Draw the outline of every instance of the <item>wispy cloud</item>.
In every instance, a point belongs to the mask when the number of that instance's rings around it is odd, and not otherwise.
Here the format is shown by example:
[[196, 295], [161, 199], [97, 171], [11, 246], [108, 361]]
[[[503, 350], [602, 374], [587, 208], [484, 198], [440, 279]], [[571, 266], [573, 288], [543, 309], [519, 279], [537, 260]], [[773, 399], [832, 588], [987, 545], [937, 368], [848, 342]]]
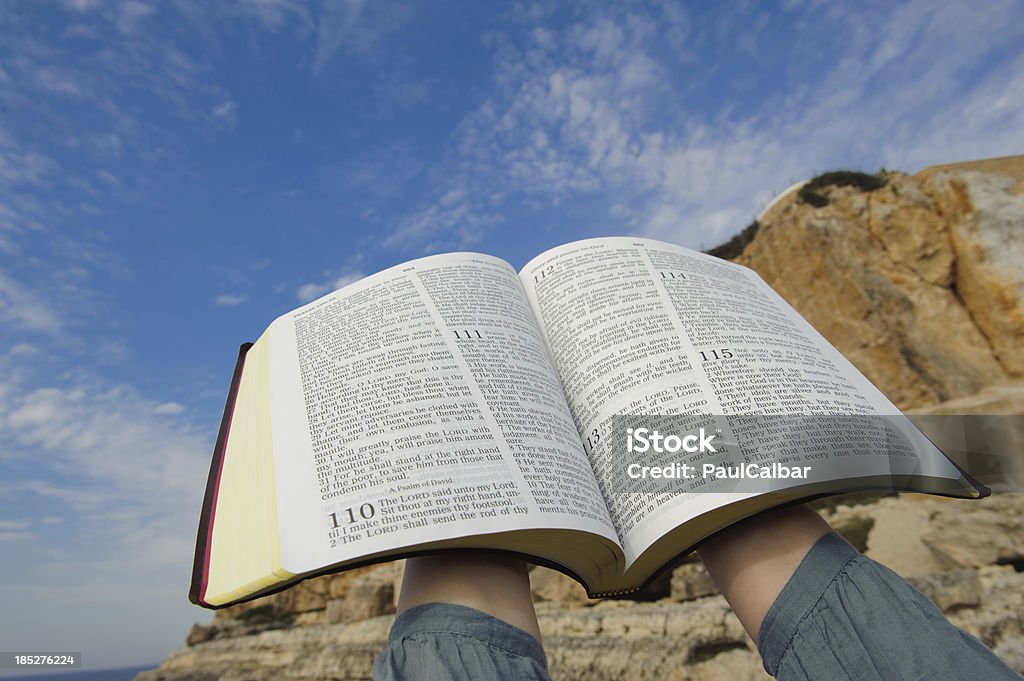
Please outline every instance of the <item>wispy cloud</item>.
[[217, 296], [214, 300], [215, 305], [220, 306], [237, 306], [247, 301], [247, 296], [236, 294], [222, 294]]
[[323, 70], [338, 53], [365, 56], [378, 46], [383, 38], [407, 22], [412, 15], [414, 6], [401, 0], [393, 0], [387, 3], [371, 2], [364, 0], [339, 0], [322, 4], [316, 22], [316, 39], [313, 66], [314, 73]]
[[485, 232], [503, 221], [499, 211], [490, 202], [482, 203], [475, 193], [471, 195], [456, 189], [449, 189], [434, 203], [426, 206], [401, 220], [397, 228], [383, 239], [382, 244], [386, 247], [398, 250], [410, 250], [417, 249], [424, 253], [439, 252], [443, 250], [467, 248], [480, 242]]
[[[104, 522], [102, 531], [109, 555], [155, 567], [150, 551], [167, 556], [167, 541], [183, 552], [194, 537], [194, 519], [209, 459], [208, 438], [174, 417], [183, 411], [178, 403], [150, 401], [126, 385], [107, 387], [93, 381], [35, 389], [7, 381], [0, 388], [3, 414], [0, 418], [0, 438], [10, 471], [31, 464], [31, 474], [5, 478], [0, 484], [0, 499], [17, 500], [31, 508], [33, 497], [51, 499], [51, 511], [67, 510], [78, 522], [89, 523], [89, 519], [116, 510], [124, 512], [121, 520]], [[26, 528], [1, 525], [0, 530], [20, 530]]]
[[149, 4], [135, 0], [130, 0], [119, 6], [119, 11], [116, 22], [118, 30], [123, 34], [131, 34], [138, 30], [143, 22], [155, 12], [155, 8]]
[[213, 119], [226, 126], [233, 126], [237, 120], [237, 106], [235, 102], [229, 99], [224, 101], [217, 105], [211, 110], [210, 114]]
[[9, 353], [13, 356], [18, 356], [27, 357], [35, 354], [39, 351], [37, 347], [29, 343], [18, 343], [10, 348]]
[[[754, 8], [693, 19], [678, 7], [605, 6], [557, 28], [531, 24], [536, 18], [524, 12], [525, 27], [520, 35], [492, 34], [489, 39], [495, 62], [494, 93], [464, 118], [449, 143], [457, 150], [447, 159], [432, 201], [401, 220], [384, 243], [427, 251], [439, 244], [462, 244], [497, 223], [514, 206], [589, 201], [591, 214], [600, 206], [607, 229], [656, 235], [696, 246], [738, 232], [779, 189], [840, 162], [912, 169], [931, 163], [1012, 153], [1024, 136], [1024, 93], [1021, 58], [997, 60], [1024, 38], [1013, 2], [993, 2], [982, 12], [968, 2], [943, 3], [941, 9], [920, 1], [873, 8], [808, 5], [771, 21], [816, 27], [798, 44], [782, 47], [769, 42], [769, 19]], [[744, 36], [752, 79], [723, 82], [713, 61], [693, 62], [693, 54], [735, 59], [736, 35]], [[780, 86], [773, 91], [756, 80], [769, 77]], [[745, 111], [735, 107], [741, 99], [751, 103]], [[781, 50], [787, 60], [773, 71]]]
[[330, 292], [341, 288], [362, 278], [364, 275], [358, 272], [349, 272], [339, 276], [333, 277], [325, 281], [319, 282], [307, 283], [300, 286], [296, 292], [296, 296], [299, 301], [305, 303], [320, 297]]
[[317, 44], [314, 62], [314, 69], [318, 70], [323, 67], [340, 48], [347, 42], [358, 40], [366, 41], [369, 36], [360, 36], [358, 23], [365, 4], [365, 0], [342, 0], [325, 4], [317, 26]]
[[[197, 617], [184, 600], [200, 499], [209, 459], [210, 439], [178, 418], [170, 404], [151, 401], [128, 386], [107, 386], [91, 381], [78, 381], [56, 387], [32, 389], [4, 378], [0, 380], [0, 444], [5, 474], [0, 483], [0, 507], [38, 514], [40, 528], [15, 518], [0, 523], [0, 543], [18, 543], [17, 557], [5, 555], [0, 596], [18, 616], [18, 627], [5, 627], [5, 644], [29, 649], [48, 637], [94, 651], [91, 665], [140, 664], [166, 655], [168, 641], [180, 640], [182, 624]], [[101, 623], [105, 632], [117, 631], [120, 643], [136, 651], [127, 656], [113, 651], [84, 622]], [[153, 625], [153, 612], [159, 612], [161, 623]]]
[[17, 521], [0, 519], [0, 531], [22, 530], [30, 527], [31, 523], [28, 521]]
[[35, 151], [27, 151], [5, 150], [0, 147], [0, 183], [9, 186], [18, 184], [27, 185], [38, 185], [44, 182], [47, 176], [57, 168], [57, 164], [51, 159], [44, 155]]
[[428, 163], [422, 151], [410, 139], [392, 139], [352, 154], [344, 161], [323, 166], [319, 171], [316, 188], [329, 196], [342, 199], [347, 203], [358, 207], [357, 219], [373, 222], [380, 222], [380, 213], [403, 198], [416, 194], [409, 189], [417, 184], [429, 170]]
[[34, 538], [34, 533], [26, 531], [31, 526], [31, 522], [27, 521], [11, 520], [0, 519], [0, 542], [10, 542], [28, 540]]
[[314, 23], [309, 10], [308, 3], [301, 0], [243, 0], [222, 8], [226, 13], [237, 16], [254, 19], [264, 28], [274, 32], [281, 30], [288, 24], [293, 23], [303, 30], [311, 30]]
[[165, 402], [155, 406], [153, 410], [153, 414], [166, 415], [174, 415], [179, 414], [185, 411], [185, 407], [177, 402]]
[[53, 334], [57, 333], [63, 325], [61, 317], [47, 299], [30, 290], [0, 270], [0, 321], [16, 329]]

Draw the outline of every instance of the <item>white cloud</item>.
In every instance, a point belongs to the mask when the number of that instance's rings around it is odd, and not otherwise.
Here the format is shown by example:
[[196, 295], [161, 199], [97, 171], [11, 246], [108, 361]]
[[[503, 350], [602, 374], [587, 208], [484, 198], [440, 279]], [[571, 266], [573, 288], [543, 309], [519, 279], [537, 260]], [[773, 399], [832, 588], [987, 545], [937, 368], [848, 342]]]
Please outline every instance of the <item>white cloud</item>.
[[301, 0], [242, 0], [222, 9], [228, 12], [255, 19], [264, 27], [271, 31], [276, 32], [292, 21], [296, 22], [301, 29], [307, 30], [311, 29], [313, 23], [306, 3]]
[[[5, 628], [5, 644], [27, 649], [46, 641], [63, 641], [65, 646], [93, 651], [92, 665], [140, 664], [161, 658], [180, 640], [190, 623], [206, 616], [185, 602], [198, 516], [213, 439], [175, 417], [176, 403], [151, 401], [127, 386], [104, 386], [84, 380], [63, 386], [31, 389], [0, 376], [0, 445], [5, 473], [0, 483], [0, 542], [19, 542], [17, 552], [5, 554], [5, 573], [24, 580], [0, 587], [0, 596], [19, 613], [17, 629]], [[46, 530], [36, 532], [23, 515], [26, 508], [46, 508], [49, 512], [38, 521]], [[117, 636], [119, 646], [113, 647], [87, 633], [100, 621], [107, 637]]]
[[221, 294], [216, 297], [214, 301], [217, 306], [236, 306], [247, 301], [247, 296], [235, 294]]
[[119, 13], [116, 23], [118, 30], [123, 34], [130, 34], [138, 30], [144, 20], [156, 11], [153, 7], [145, 3], [134, 0], [130, 0], [119, 6]]
[[[439, 172], [433, 200], [399, 221], [383, 244], [426, 251], [477, 239], [514, 206], [550, 206], [589, 201], [591, 213], [604, 205], [603, 229], [645, 233], [694, 246], [709, 245], [742, 229], [777, 192], [793, 182], [842, 164], [873, 170], [883, 165], [912, 171], [929, 164], [1019, 152], [1024, 133], [1024, 57], [1008, 57], [1022, 38], [1017, 3], [1000, 0], [987, 4], [984, 12], [967, 1], [943, 3], [941, 9], [920, 0], [883, 7], [806, 6], [792, 22], [809, 36], [785, 46], [765, 44], [766, 21], [756, 6], [702, 18], [699, 32], [678, 6], [607, 5], [557, 29], [537, 27], [523, 36], [491, 35], [495, 66], [493, 94], [464, 118], [449, 143], [457, 150]], [[768, 78], [779, 85], [754, 98], [758, 83], [729, 76], [716, 62], [716, 54], [736, 59], [735, 41], [743, 28], [751, 59], [784, 56], [783, 69], [752, 65], [751, 79]]]
[[358, 48], [372, 38], [372, 34], [361, 28], [358, 23], [365, 4], [365, 0], [339, 0], [325, 4], [317, 24], [317, 38], [314, 70], [320, 70], [336, 52], [348, 43], [350, 48]]
[[29, 185], [39, 185], [44, 183], [49, 175], [57, 168], [57, 164], [51, 159], [44, 155], [34, 151], [20, 152], [0, 149], [0, 186], [6, 185], [11, 186], [18, 184]]
[[13, 356], [30, 356], [38, 352], [38, 348], [31, 344], [27, 343], [18, 343], [11, 347], [8, 353]]
[[363, 0], [336, 0], [322, 4], [316, 22], [316, 38], [313, 71], [318, 73], [340, 52], [345, 54], [368, 55], [379, 45], [383, 37], [407, 21], [412, 15], [412, 4], [399, 0], [382, 3]]
[[50, 66], [35, 66], [33, 76], [33, 85], [38, 89], [48, 93], [74, 98], [80, 98], [85, 97], [89, 94], [87, 90], [83, 88], [80, 80], [76, 77], [76, 73], [72, 70], [67, 70]]
[[64, 0], [64, 4], [75, 11], [80, 12], [87, 12], [100, 6], [100, 0]]
[[0, 270], [0, 321], [20, 330], [54, 334], [62, 328], [61, 317], [46, 299], [17, 282]]
[[[174, 412], [173, 403], [156, 403], [143, 398], [125, 385], [104, 389], [86, 383], [62, 388], [55, 387], [26, 390], [9, 384], [4, 413], [0, 418], [0, 437], [14, 448], [7, 453], [18, 457], [18, 452], [46, 452], [43, 467], [58, 475], [53, 481], [38, 477], [4, 481], [8, 491], [14, 486], [47, 496], [62, 496], [85, 506], [97, 501], [97, 510], [122, 502], [167, 503], [176, 506], [175, 495], [196, 496], [195, 482], [202, 477], [204, 460], [208, 461], [207, 442], [181, 423], [167, 420], [165, 416]], [[102, 495], [93, 498], [90, 483], [102, 484]], [[59, 482], [62, 473], [75, 473], [68, 486]], [[155, 505], [148, 513], [161, 513]]]
[[458, 203], [465, 198], [466, 194], [465, 190], [462, 188], [455, 188], [444, 194], [439, 200], [439, 204], [444, 208], [448, 208]]
[[121, 185], [121, 181], [117, 176], [113, 174], [108, 171], [102, 170], [97, 171], [97, 176], [102, 180], [108, 184], [112, 186], [117, 187]]
[[358, 272], [349, 272], [322, 282], [316, 283], [308, 283], [301, 286], [297, 289], [296, 294], [299, 301], [305, 303], [313, 300], [333, 291], [341, 288], [361, 279], [364, 275]]
[[[154, 645], [167, 645], [146, 632], [150, 623], [149, 598], [162, 605], [161, 618], [171, 618], [181, 633], [198, 615], [184, 605], [197, 519], [212, 447], [210, 437], [174, 417], [172, 403], [153, 402], [126, 386], [107, 387], [83, 381], [59, 387], [30, 389], [0, 378], [0, 448], [5, 458], [5, 474], [0, 483], [0, 512], [11, 518], [12, 510], [44, 506], [50, 510], [42, 522], [47, 525], [16, 557], [6, 556], [8, 574], [30, 573], [53, 585], [74, 585], [87, 603], [80, 610], [47, 601], [23, 615], [24, 628], [15, 635], [22, 646], [37, 643], [58, 612], [68, 617], [67, 628], [85, 630], [94, 616], [107, 619], [119, 637], [136, 642], [151, 654]], [[11, 525], [17, 520], [0, 523], [0, 541], [23, 541], [30, 528]], [[140, 600], [121, 599], [114, 605], [95, 595], [116, 590], [150, 595]], [[88, 542], [87, 548], [72, 548], [65, 538], [72, 535]], [[110, 654], [109, 648], [98, 644], [96, 648]], [[18, 588], [31, 589], [31, 582]]]
[[181, 414], [185, 409], [184, 406], [176, 402], [166, 402], [157, 405], [153, 411], [154, 414], [171, 415]]
[[235, 102], [231, 100], [226, 100], [213, 108], [210, 113], [211, 117], [225, 125], [229, 126], [233, 125], [237, 120], [237, 106]]
[[381, 242], [386, 247], [406, 250], [418, 246], [423, 253], [438, 252], [442, 250], [467, 248], [481, 241], [483, 232], [501, 221], [500, 216], [486, 206], [481, 206], [476, 198], [463, 196], [453, 202], [451, 191], [445, 193], [437, 203], [429, 206], [400, 221], [399, 226]]
[[27, 521], [17, 521], [0, 519], [0, 531], [22, 530], [30, 527], [31, 523]]

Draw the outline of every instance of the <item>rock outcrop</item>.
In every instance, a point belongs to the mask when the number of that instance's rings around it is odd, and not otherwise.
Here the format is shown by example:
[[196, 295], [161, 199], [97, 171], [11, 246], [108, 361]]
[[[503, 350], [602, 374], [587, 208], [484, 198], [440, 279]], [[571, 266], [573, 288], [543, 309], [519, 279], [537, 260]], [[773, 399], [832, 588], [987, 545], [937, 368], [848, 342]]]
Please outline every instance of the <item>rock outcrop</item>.
[[[888, 172], [885, 186], [868, 191], [856, 186], [817, 186], [812, 206], [795, 190], [773, 203], [737, 260], [757, 271], [897, 404], [922, 419], [947, 414], [1010, 415], [1024, 413], [1024, 157], [933, 167], [913, 176]], [[980, 639], [1018, 671], [1024, 672], [1024, 494], [999, 494], [976, 503], [910, 495], [859, 495], [819, 501], [820, 512], [856, 547], [905, 576], [958, 626]], [[767, 679], [755, 650], [702, 565], [691, 557], [646, 590], [642, 600], [588, 600], [580, 586], [559, 573], [538, 567], [531, 572], [531, 583], [554, 679]], [[222, 681], [276, 679], [315, 681], [367, 678], [391, 624], [402, 573], [401, 562], [314, 579], [262, 600], [218, 611], [211, 625], [193, 627], [186, 644], [156, 670], [140, 674], [139, 681]], [[1024, 489], [1021, 449], [1024, 433], [1019, 421], [993, 439], [993, 453], [978, 468], [1010, 488]], [[989, 429], [989, 422], [977, 421], [971, 428]]]
[[[753, 268], [901, 408], [920, 407], [971, 395], [990, 385], [1024, 377], [1024, 196], [1020, 191], [1024, 170], [1024, 156], [990, 162], [936, 167], [911, 176], [889, 172], [885, 187], [870, 192], [851, 186], [817, 189], [829, 202], [818, 208], [801, 201], [797, 190], [775, 202], [760, 219], [760, 230], [736, 261]], [[984, 171], [993, 166], [999, 174]]]

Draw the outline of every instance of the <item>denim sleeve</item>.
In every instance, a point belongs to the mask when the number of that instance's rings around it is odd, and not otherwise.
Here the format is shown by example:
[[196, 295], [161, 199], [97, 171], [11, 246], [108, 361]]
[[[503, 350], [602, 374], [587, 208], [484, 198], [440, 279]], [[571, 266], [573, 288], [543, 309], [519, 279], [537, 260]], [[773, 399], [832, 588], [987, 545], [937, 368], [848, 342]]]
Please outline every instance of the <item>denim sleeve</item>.
[[[821, 538], [806, 556], [765, 616], [757, 642], [766, 671], [782, 681], [840, 680], [873, 681], [915, 681], [927, 679], [984, 679], [994, 681], [1022, 681], [1020, 677], [976, 639], [953, 626], [931, 602], [892, 571], [857, 552], [833, 532]], [[539, 642], [526, 632], [478, 610], [457, 605], [436, 603], [415, 607], [397, 616], [385, 649], [376, 660], [373, 677], [379, 681], [491, 679], [549, 680], [545, 655]]]
[[859, 681], [938, 679], [976, 679], [1021, 681], [1021, 677], [1001, 661], [981, 642], [951, 624], [934, 604], [889, 569], [859, 553], [833, 532], [821, 538], [805, 557], [768, 612], [762, 624], [757, 643], [766, 671], [782, 681], [855, 679]]
[[525, 680], [550, 681], [545, 655], [539, 641], [523, 630], [479, 610], [454, 604], [432, 603], [411, 608], [398, 616], [393, 624], [385, 649], [376, 659], [372, 677], [378, 681], [400, 681]]

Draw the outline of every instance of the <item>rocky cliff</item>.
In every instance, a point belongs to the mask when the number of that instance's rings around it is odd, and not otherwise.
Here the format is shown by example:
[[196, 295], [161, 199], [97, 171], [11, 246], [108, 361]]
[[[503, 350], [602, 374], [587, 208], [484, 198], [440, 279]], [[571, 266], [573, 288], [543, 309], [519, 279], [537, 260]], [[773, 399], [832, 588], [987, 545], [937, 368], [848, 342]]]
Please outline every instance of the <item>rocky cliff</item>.
[[921, 407], [974, 394], [986, 386], [1024, 377], [1024, 169], [1024, 156], [990, 161], [930, 168], [914, 176], [887, 172], [884, 186], [869, 192], [855, 186], [828, 186], [815, 190], [827, 202], [818, 208], [802, 200], [798, 190], [776, 202], [759, 220], [760, 230], [736, 261], [753, 268], [901, 408]]
[[[901, 407], [919, 414], [1024, 414], [1024, 156], [930, 168], [913, 176], [889, 172], [872, 185], [818, 182], [812, 193], [795, 189], [769, 207], [736, 260], [756, 270]], [[1024, 495], [1006, 493], [976, 503], [917, 496], [857, 495], [823, 501], [821, 511], [853, 544], [910, 579], [957, 624], [982, 640], [1019, 671], [1024, 672]], [[638, 600], [588, 601], [579, 585], [558, 573], [537, 567], [530, 576], [552, 673], [559, 679], [767, 679], [752, 645], [700, 564], [689, 560], [646, 590]], [[194, 626], [185, 646], [171, 655], [159, 669], [139, 675], [140, 681], [229, 681], [245, 679], [366, 679], [390, 627], [402, 566], [393, 563], [308, 581], [283, 593], [218, 612], [211, 626]], [[1020, 474], [1021, 433], [1010, 432], [1004, 446], [1013, 452], [997, 472], [1010, 480]]]

